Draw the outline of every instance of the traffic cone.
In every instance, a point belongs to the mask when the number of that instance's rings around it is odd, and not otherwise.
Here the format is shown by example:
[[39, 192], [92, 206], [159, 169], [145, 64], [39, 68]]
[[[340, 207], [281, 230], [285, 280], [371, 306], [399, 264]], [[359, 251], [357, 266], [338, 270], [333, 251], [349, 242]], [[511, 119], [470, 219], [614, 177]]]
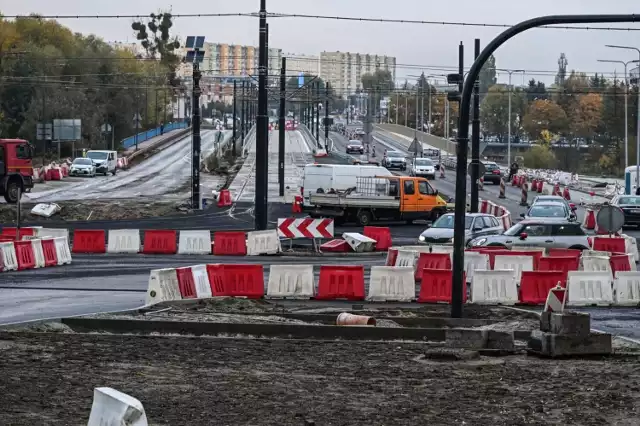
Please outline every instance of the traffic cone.
[[478, 181], [478, 189], [479, 191], [483, 191], [484, 189], [484, 178], [482, 177], [480, 177]]
[[558, 184], [557, 182], [554, 186], [553, 190], [552, 195], [557, 196], [561, 195], [560, 192], [559, 182]]
[[439, 168], [440, 172], [440, 179], [445, 179], [445, 168], [443, 164], [441, 163]]
[[545, 182], [543, 181], [539, 181], [537, 189], [537, 193], [541, 194], [542, 192], [543, 194], [544, 184]]
[[530, 190], [535, 192], [536, 191], [537, 191], [538, 180], [537, 179], [533, 179], [531, 183], [531, 187]]
[[518, 177], [515, 175], [513, 175], [511, 183], [511, 185], [515, 187], [516, 185], [517, 187], [518, 181]]
[[568, 201], [571, 201], [571, 198], [570, 193], [568, 187], [565, 186], [565, 187], [562, 194], [563, 198]]
[[501, 178], [500, 181], [500, 189], [499, 198], [501, 199], [505, 199], [506, 197], [505, 192], [505, 183], [503, 178]]
[[596, 220], [595, 213], [592, 209], [587, 209], [583, 220], [583, 227], [588, 230], [594, 230], [596, 227]]

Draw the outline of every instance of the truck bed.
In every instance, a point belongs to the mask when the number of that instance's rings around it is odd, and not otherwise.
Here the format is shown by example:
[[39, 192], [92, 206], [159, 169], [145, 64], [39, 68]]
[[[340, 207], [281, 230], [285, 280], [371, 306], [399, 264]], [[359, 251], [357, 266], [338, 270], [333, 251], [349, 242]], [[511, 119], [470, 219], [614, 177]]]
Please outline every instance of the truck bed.
[[360, 194], [341, 195], [335, 194], [311, 194], [309, 198], [310, 205], [322, 207], [359, 208], [379, 208], [400, 209], [400, 201], [398, 198], [390, 196], [379, 196], [373, 197]]

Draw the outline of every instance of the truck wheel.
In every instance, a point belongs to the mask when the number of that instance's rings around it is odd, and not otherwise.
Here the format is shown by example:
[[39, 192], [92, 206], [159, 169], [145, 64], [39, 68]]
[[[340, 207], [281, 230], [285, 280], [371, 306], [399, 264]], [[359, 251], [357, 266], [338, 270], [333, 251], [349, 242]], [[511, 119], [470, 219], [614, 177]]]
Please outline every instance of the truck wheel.
[[369, 226], [373, 217], [369, 211], [362, 210], [358, 212], [357, 217], [359, 224], [363, 226]]
[[[113, 176], [115, 176], [117, 172], [117, 169], [115, 169], [111, 172]], [[106, 177], [106, 172], [105, 175]]]
[[22, 186], [20, 182], [16, 179], [12, 179], [8, 182], [4, 197], [7, 203], [12, 204], [16, 204], [18, 201], [18, 194], [22, 191]]

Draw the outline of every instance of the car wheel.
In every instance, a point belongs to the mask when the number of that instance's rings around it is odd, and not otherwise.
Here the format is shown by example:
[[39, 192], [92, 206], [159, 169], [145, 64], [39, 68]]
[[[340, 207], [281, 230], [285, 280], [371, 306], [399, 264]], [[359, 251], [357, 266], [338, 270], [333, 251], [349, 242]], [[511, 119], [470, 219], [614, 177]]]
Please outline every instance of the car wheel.
[[372, 216], [370, 212], [365, 210], [360, 210], [357, 215], [358, 223], [362, 226], [366, 226], [370, 225], [372, 218]]
[[579, 250], [584, 251], [584, 250], [588, 250], [588, 248], [583, 246], [577, 245], [569, 247], [569, 249]]

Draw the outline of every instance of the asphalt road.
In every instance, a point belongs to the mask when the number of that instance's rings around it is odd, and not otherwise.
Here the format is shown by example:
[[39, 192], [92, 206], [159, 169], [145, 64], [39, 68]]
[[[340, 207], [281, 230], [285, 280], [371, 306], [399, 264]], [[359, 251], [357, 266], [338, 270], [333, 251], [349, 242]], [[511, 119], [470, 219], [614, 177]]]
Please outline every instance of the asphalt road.
[[[116, 199], [128, 199], [142, 196], [147, 197], [154, 197], [178, 192], [189, 182], [191, 175], [191, 135], [187, 135], [171, 146], [161, 151], [128, 170], [119, 170], [115, 176], [97, 176], [93, 178], [79, 179], [49, 190], [27, 193], [28, 199], [33, 202], [53, 202], [67, 200]], [[201, 135], [201, 148], [203, 153], [212, 150], [217, 137], [218, 131], [204, 130]], [[225, 138], [229, 138], [232, 133], [225, 131]]]

